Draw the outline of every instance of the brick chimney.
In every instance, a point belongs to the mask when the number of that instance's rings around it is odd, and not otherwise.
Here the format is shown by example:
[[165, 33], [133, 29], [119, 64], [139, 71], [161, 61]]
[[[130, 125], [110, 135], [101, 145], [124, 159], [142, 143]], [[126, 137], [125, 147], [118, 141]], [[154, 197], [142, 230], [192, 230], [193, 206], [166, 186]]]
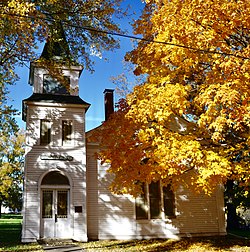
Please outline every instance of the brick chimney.
[[107, 121], [109, 117], [114, 111], [114, 96], [113, 94], [114, 90], [112, 89], [105, 89], [104, 91], [104, 95], [105, 111], [105, 121]]

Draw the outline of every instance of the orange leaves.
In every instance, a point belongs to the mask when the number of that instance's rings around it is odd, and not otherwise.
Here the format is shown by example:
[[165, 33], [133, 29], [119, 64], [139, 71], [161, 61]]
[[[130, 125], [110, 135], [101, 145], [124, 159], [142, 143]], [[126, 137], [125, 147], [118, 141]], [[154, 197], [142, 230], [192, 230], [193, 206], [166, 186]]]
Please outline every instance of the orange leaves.
[[[121, 16], [128, 14], [120, 8], [120, 4], [121, 0], [93, 1], [70, 0], [66, 1], [53, 0], [41, 1], [33, 1], [11, 0], [1, 2], [0, 25], [0, 65], [4, 66], [4, 74], [17, 64], [29, 61], [34, 61], [37, 57], [35, 50], [37, 49], [38, 41], [43, 44], [49, 37], [51, 40], [55, 39], [55, 34], [56, 26], [59, 22], [63, 27], [68, 45], [71, 51], [71, 56], [73, 60], [81, 63], [85, 69], [93, 71], [93, 63], [91, 56], [100, 56], [101, 52], [114, 49], [119, 47], [119, 41], [106, 33], [94, 32], [95, 29], [102, 29], [111, 32], [120, 32], [119, 24], [114, 21], [113, 15], [117, 15]], [[91, 29], [82, 31], [84, 27], [91, 27]]]
[[194, 99], [196, 104], [203, 107], [203, 112], [198, 122], [200, 127], [203, 127], [214, 132], [212, 137], [215, 141], [224, 140], [226, 139], [221, 134], [227, 134], [228, 129], [230, 129], [243, 134], [248, 131], [247, 127], [249, 119], [249, 114], [248, 110], [249, 102], [249, 91], [247, 91], [247, 85], [238, 81], [233, 84], [230, 83], [209, 85], [210, 86], [200, 89], [204, 90]]
[[[135, 63], [140, 72], [149, 74], [148, 83], [163, 83], [166, 78], [169, 83], [193, 86], [192, 96], [193, 102], [180, 109], [176, 106], [175, 114], [183, 115], [189, 107], [202, 108], [202, 111], [193, 111], [196, 115], [200, 116], [199, 125], [213, 132], [212, 139], [218, 142], [225, 139], [222, 132], [231, 129], [243, 132], [249, 124], [249, 106], [246, 101], [249, 96], [249, 60], [250, 54], [249, 45], [250, 41], [249, 34], [250, 26], [248, 13], [250, 5], [248, 1], [233, 2], [235, 1], [160, 1], [147, 1], [147, 19], [151, 24], [146, 31], [140, 30], [140, 26], [144, 26], [144, 15], [137, 23], [137, 31], [148, 37], [149, 32], [155, 34], [154, 39], [160, 41], [170, 42], [174, 45], [166, 45], [151, 43], [138, 45], [137, 49], [132, 52], [130, 60]], [[181, 101], [173, 96], [170, 104]], [[156, 108], [158, 114], [162, 115], [161, 111]], [[242, 55], [245, 59], [236, 57]]]
[[0, 182], [1, 180], [0, 187], [0, 194], [6, 196], [9, 194], [10, 188], [14, 184], [21, 184], [23, 179], [23, 172], [24, 154], [25, 136], [22, 131], [14, 135], [7, 137], [1, 136], [0, 141]]
[[147, 78], [144, 83], [135, 87], [133, 92], [127, 96], [128, 110], [124, 111], [122, 119], [118, 117], [114, 124], [108, 121], [105, 127], [112, 129], [116, 128], [112, 137], [116, 137], [116, 143], [120, 149], [120, 153], [107, 141], [111, 163], [110, 171], [115, 174], [115, 182], [122, 188], [123, 184], [130, 192], [138, 180], [148, 182], [161, 179], [166, 182], [170, 182], [175, 186], [186, 184], [195, 190], [204, 191], [209, 194], [218, 184], [223, 183], [228, 179], [238, 179], [249, 184], [250, 138], [250, 43], [250, 21], [249, 17], [250, 1], [238, 1], [216, 0], [210, 1], [148, 0], [143, 14], [134, 26], [136, 34], [142, 34], [145, 39], [167, 42], [168, 44], [141, 41], [133, 51], [127, 54], [126, 59], [135, 64], [135, 71], [137, 75], [146, 74]]
[[[157, 117], [152, 120], [145, 121], [140, 120], [141, 115], [137, 114], [132, 116], [132, 110], [128, 107], [122, 111], [118, 110], [108, 121], [103, 124], [99, 130], [99, 139], [102, 151], [99, 154], [99, 158], [104, 162], [110, 162], [109, 172], [114, 175], [114, 180], [111, 187], [114, 192], [119, 193], [132, 193], [134, 196], [139, 188], [137, 182], [148, 182], [161, 180], [165, 183], [171, 182], [173, 187], [177, 187], [181, 184], [186, 184], [195, 190], [204, 191], [209, 194], [218, 183], [225, 182], [227, 177], [231, 175], [231, 161], [226, 156], [222, 149], [213, 147], [208, 144], [204, 145], [198, 140], [196, 135], [187, 130], [182, 131], [176, 126], [168, 127], [157, 121]], [[189, 123], [180, 118], [176, 117], [180, 120], [180, 125], [184, 125], [188, 129]], [[171, 117], [171, 123], [174, 124], [175, 117]]]
[[169, 84], [168, 78], [162, 79], [153, 78], [150, 80], [155, 82], [153, 83], [148, 83], [141, 86], [136, 87], [133, 93], [128, 96], [128, 102], [131, 108], [127, 116], [129, 117], [130, 115], [137, 114], [136, 120], [146, 122], [155, 120], [159, 123], [164, 124], [168, 121], [170, 116], [175, 113], [181, 115], [188, 109], [189, 103], [187, 99], [188, 93], [185, 86], [184, 88], [182, 85], [175, 84], [177, 85]]

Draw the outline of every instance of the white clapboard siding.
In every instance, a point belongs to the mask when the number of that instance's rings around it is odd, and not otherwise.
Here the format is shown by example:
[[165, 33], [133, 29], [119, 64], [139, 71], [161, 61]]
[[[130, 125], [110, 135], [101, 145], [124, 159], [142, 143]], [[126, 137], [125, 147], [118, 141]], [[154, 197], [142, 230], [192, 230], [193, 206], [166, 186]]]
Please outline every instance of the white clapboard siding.
[[27, 144], [32, 146], [35, 145], [39, 145], [40, 123], [40, 119], [47, 119], [52, 121], [52, 142], [50, 146], [59, 146], [62, 144], [61, 139], [61, 133], [62, 135], [61, 128], [62, 120], [73, 120], [73, 132], [74, 132], [73, 136], [74, 146], [82, 146], [85, 142], [85, 133], [84, 131], [85, 127], [85, 123], [84, 119], [85, 114], [82, 108], [68, 107], [59, 107], [61, 106], [56, 107], [46, 106], [42, 106], [38, 107], [34, 105], [29, 105], [29, 115], [27, 118]]
[[106, 171], [108, 167], [107, 165], [102, 165], [98, 161], [98, 179], [99, 197], [98, 201], [99, 205], [99, 239], [128, 239], [133, 237], [135, 233], [134, 217], [134, 201], [132, 197], [124, 195], [116, 195], [112, 193], [109, 189], [110, 182], [112, 181], [112, 176], [108, 173]]
[[99, 219], [99, 214], [98, 195], [98, 190], [97, 169], [97, 161], [95, 155], [96, 148], [94, 151], [91, 145], [87, 145], [87, 172], [86, 176], [87, 190], [87, 230], [88, 240], [96, 240], [98, 239]]
[[162, 220], [136, 220], [135, 211], [135, 200], [130, 196], [122, 195], [115, 195], [110, 192], [109, 187], [113, 177], [107, 171], [109, 165], [101, 165], [99, 161], [95, 160], [94, 153], [98, 151], [98, 145], [90, 144], [87, 147], [88, 151], [87, 174], [87, 191], [88, 213], [88, 239], [124, 239], [157, 238], [175, 238], [180, 236], [221, 235], [226, 235], [224, 210], [223, 191], [219, 186], [218, 189], [211, 197], [201, 194], [195, 194], [184, 188], [180, 188], [175, 194], [175, 198], [176, 214], [175, 218]]
[[[71, 66], [70, 69], [67, 67], [63, 67], [62, 71], [63, 75], [71, 77], [70, 78], [70, 94], [73, 95], [78, 95], [79, 93], [79, 76], [82, 69], [82, 67], [80, 66]], [[33, 92], [36, 93], [42, 93], [43, 91], [43, 76], [44, 74], [48, 74], [48, 70], [35, 67], [34, 66], [33, 85]]]
[[[219, 198], [223, 199], [223, 192], [219, 187], [216, 192], [211, 196], [200, 194], [195, 194], [190, 192], [186, 189], [183, 189], [176, 192], [176, 200], [177, 214], [176, 219], [172, 223], [179, 227], [180, 234], [184, 235], [197, 234], [195, 235], [210, 234], [225, 234], [225, 223], [223, 206], [223, 201], [219, 200], [218, 202]], [[220, 225], [224, 222], [223, 226]]]
[[[85, 115], [84, 108], [70, 107], [68, 105], [55, 107], [47, 106], [29, 105], [27, 116], [27, 147], [25, 163], [25, 178], [24, 207], [23, 211], [24, 217], [23, 221], [22, 238], [22, 242], [31, 242], [41, 238], [41, 224], [40, 203], [41, 194], [40, 183], [45, 174], [50, 171], [57, 170], [62, 172], [67, 175], [70, 179], [71, 186], [70, 191], [70, 207], [69, 211], [70, 215], [71, 225], [73, 235], [72, 239], [83, 241], [87, 241], [86, 222], [86, 150], [85, 146], [84, 117]], [[45, 118], [52, 120], [52, 144], [45, 146], [41, 146], [39, 142], [40, 130], [40, 120]], [[74, 144], [67, 146], [62, 146], [62, 130], [61, 128], [62, 120], [73, 120], [73, 133]], [[41, 159], [42, 155], [53, 153], [63, 155], [68, 155], [73, 157], [73, 161], [57, 160], [47, 160]], [[82, 206], [82, 212], [75, 212], [75, 206]]]

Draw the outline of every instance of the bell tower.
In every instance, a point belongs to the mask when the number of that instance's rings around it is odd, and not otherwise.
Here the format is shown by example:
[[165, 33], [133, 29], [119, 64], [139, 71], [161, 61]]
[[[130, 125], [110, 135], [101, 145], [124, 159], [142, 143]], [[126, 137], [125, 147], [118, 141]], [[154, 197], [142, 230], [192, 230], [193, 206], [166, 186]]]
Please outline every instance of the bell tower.
[[[90, 105], [79, 97], [79, 80], [83, 67], [72, 60], [61, 24], [57, 24], [52, 30], [50, 37], [46, 43], [40, 58], [36, 61], [31, 63], [29, 83], [33, 88], [33, 92], [31, 96], [23, 101], [23, 119], [26, 123], [26, 149], [24, 181], [23, 222], [22, 231], [22, 242], [32, 242], [42, 239], [73, 239], [79, 241], [87, 241], [86, 214], [86, 152], [85, 129], [85, 114]], [[54, 67], [51, 71], [50, 64]]]

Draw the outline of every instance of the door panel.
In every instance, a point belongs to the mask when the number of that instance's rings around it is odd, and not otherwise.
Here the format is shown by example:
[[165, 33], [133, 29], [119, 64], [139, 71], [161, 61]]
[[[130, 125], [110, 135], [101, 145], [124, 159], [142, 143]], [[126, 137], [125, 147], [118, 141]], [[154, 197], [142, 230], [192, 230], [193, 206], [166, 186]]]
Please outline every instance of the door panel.
[[68, 212], [68, 191], [58, 191], [57, 194], [57, 212], [58, 218], [67, 218]]
[[66, 190], [59, 190], [61, 191], [57, 191], [56, 211], [56, 217], [57, 219], [55, 225], [55, 236], [58, 238], [69, 238], [71, 235], [70, 230], [71, 232], [70, 222], [68, 214], [68, 196], [69, 198], [68, 191]]
[[43, 196], [42, 213], [42, 218], [52, 218], [52, 214], [54, 213], [52, 213], [53, 197], [53, 191], [43, 191]]
[[42, 238], [70, 238], [72, 234], [72, 231], [70, 223], [69, 208], [69, 190], [58, 190], [43, 190], [42, 193]]
[[54, 228], [54, 217], [53, 219], [54, 213], [54, 194], [53, 190], [44, 190], [42, 194], [42, 222], [44, 238], [53, 238], [54, 236], [55, 231]]

